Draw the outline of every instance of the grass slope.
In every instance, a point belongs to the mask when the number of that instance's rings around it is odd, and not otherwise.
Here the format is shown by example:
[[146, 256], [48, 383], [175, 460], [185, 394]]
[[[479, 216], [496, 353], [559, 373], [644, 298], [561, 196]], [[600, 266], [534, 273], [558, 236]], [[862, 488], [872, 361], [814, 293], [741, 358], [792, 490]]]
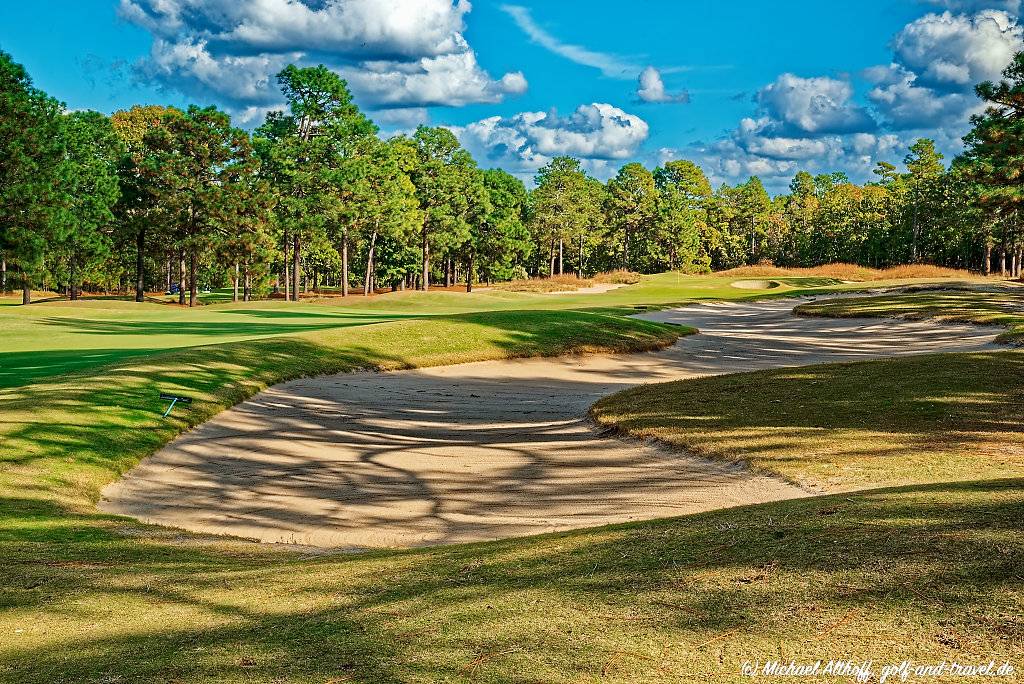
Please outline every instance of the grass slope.
[[[600, 296], [412, 294], [339, 305], [263, 303], [184, 311], [167, 307], [120, 309], [119, 303], [53, 313], [60, 305], [0, 308], [1, 324], [24, 317], [20, 351], [46, 356], [90, 350], [136, 350], [139, 354], [100, 359], [66, 375], [56, 356], [43, 374], [23, 369], [0, 394], [0, 679], [22, 682], [419, 682], [738, 681], [743, 659], [840, 657], [933, 660], [953, 656], [965, 661], [1015, 657], [1024, 647], [1020, 526], [1024, 503], [1020, 479], [922, 485], [730, 510], [677, 519], [484, 544], [356, 556], [332, 555], [197, 536], [97, 514], [91, 504], [99, 487], [177, 433], [272, 382], [295, 376], [372, 367], [389, 368], [589, 349], [632, 349], [659, 346], [683, 332], [620, 317], [635, 305], [662, 306], [691, 299], [750, 297], [727, 280], [664, 276]], [[156, 420], [158, 390], [178, 390], [198, 397], [197, 404], [164, 424]], [[792, 280], [783, 289], [799, 293], [811, 284]], [[188, 348], [162, 352], [168, 339]]]
[[[557, 355], [590, 351], [639, 351], [664, 347], [688, 330], [596, 313], [549, 311], [510, 311], [419, 319], [353, 328], [338, 328], [275, 339], [267, 339], [181, 350], [107, 367], [101, 375], [85, 371], [0, 391], [3, 420], [0, 424], [0, 496], [8, 497], [4, 509], [31, 507], [36, 500], [57, 501], [66, 506], [90, 507], [101, 487], [180, 432], [272, 384], [291, 378], [366, 369], [387, 370], [522, 356]], [[167, 420], [160, 420], [160, 391], [192, 396], [196, 402]]]
[[1024, 645], [1021, 520], [1024, 515], [1024, 481], [1020, 479], [910, 487], [736, 509], [648, 523], [483, 544], [357, 556], [308, 554], [198, 539], [120, 521], [65, 514], [4, 535], [0, 568], [0, 679], [22, 683], [85, 682], [222, 682], [320, 684], [344, 682], [739, 682], [743, 660], [845, 658], [877, 662], [1018, 662]]
[[925, 355], [907, 358], [762, 371], [635, 387], [602, 399], [591, 410], [596, 421], [638, 438], [654, 438], [701, 455], [743, 462], [808, 487], [825, 490], [844, 490], [912, 484], [1017, 477], [1024, 475], [1024, 352], [1011, 352]]
[[931, 319], [951, 322], [1002, 325], [1008, 329], [996, 341], [1012, 344], [1024, 344], [1024, 286], [1004, 284], [999, 286], [977, 287], [962, 287], [947, 289], [926, 289], [922, 291], [895, 293], [878, 296], [827, 300], [800, 305], [796, 310], [799, 315], [841, 317], [901, 317], [911, 319]]
[[[0, 328], [5, 332], [0, 355], [0, 387], [12, 387], [73, 371], [96, 368], [134, 358], [146, 357], [175, 349], [359, 327], [389, 321], [497, 311], [598, 311], [621, 315], [633, 313], [636, 306], [665, 307], [699, 300], [746, 299], [770, 295], [815, 293], [859, 287], [828, 278], [797, 277], [779, 279], [784, 285], [769, 292], [745, 290], [730, 286], [735, 278], [686, 276], [672, 273], [645, 277], [640, 283], [601, 294], [550, 295], [490, 290], [472, 293], [448, 292], [405, 292], [373, 297], [329, 298], [292, 303], [277, 300], [242, 303], [223, 302], [191, 309], [151, 303], [140, 304], [108, 298], [75, 302], [53, 301], [22, 307], [15, 298], [0, 298]], [[214, 293], [210, 295], [217, 302], [222, 293]]]

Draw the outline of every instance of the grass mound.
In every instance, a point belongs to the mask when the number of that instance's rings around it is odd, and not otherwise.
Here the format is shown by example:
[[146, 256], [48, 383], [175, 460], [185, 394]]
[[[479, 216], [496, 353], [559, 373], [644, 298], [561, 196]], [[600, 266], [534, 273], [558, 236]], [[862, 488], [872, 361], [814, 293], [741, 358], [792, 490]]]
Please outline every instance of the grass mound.
[[968, 286], [945, 289], [926, 288], [878, 296], [825, 300], [801, 305], [794, 310], [797, 315], [839, 317], [884, 317], [922, 320], [927, 319], [959, 323], [1002, 325], [1008, 329], [997, 338], [997, 342], [1019, 345], [1024, 343], [1024, 288], [1010, 285], [991, 285], [986, 287]]
[[922, 483], [1024, 476], [1024, 352], [928, 355], [919, 357], [764, 371], [636, 387], [600, 400], [591, 411], [597, 422], [638, 438], [653, 438], [704, 456], [746, 462], [759, 470], [774, 473], [799, 484], [829, 491]]

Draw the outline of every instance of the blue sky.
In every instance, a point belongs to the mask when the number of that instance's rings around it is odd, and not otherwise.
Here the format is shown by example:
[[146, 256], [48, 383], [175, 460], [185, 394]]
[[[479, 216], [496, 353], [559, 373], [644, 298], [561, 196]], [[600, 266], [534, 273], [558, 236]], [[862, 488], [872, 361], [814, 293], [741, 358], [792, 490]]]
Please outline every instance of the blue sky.
[[37, 3], [7, 2], [0, 5], [0, 47], [26, 66], [38, 85], [73, 107], [109, 112], [137, 103], [216, 104], [230, 111], [241, 125], [253, 126], [278, 103], [271, 74], [288, 62], [326, 63], [347, 78], [356, 98], [387, 131], [405, 130], [419, 123], [449, 125], [485, 166], [501, 166], [526, 178], [555, 154], [573, 154], [602, 179], [634, 159], [651, 166], [672, 158], [690, 158], [702, 164], [715, 182], [737, 182], [756, 172], [772, 190], [783, 189], [796, 170], [843, 171], [862, 181], [878, 160], [899, 161], [915, 136], [930, 135], [952, 156], [978, 103], [970, 90], [976, 81], [996, 77], [1022, 43], [1017, 0], [863, 0], [858, 3], [646, 0], [628, 3], [599, 0], [563, 2], [407, 0], [58, 0]]

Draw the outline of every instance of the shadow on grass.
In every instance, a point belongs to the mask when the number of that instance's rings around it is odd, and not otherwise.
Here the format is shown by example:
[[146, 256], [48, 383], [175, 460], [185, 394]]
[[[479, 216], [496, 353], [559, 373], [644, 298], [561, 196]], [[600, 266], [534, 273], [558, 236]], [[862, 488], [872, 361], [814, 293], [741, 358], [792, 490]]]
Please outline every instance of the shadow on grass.
[[[144, 528], [54, 509], [41, 513], [35, 544], [1, 543], [7, 562], [0, 567], [6, 607], [44, 618], [49, 635], [33, 631], [6, 644], [0, 664], [24, 682], [122, 680], [369, 681], [557, 681], [599, 677], [628, 682], [651, 678], [651, 655], [660, 660], [665, 681], [714, 681], [706, 673], [735, 673], [739, 658], [812, 652], [859, 658], [899, 653], [909, 657], [1014, 657], [1024, 643], [1024, 622], [1020, 618], [1024, 479], [907, 487], [738, 508], [679, 518], [523, 539], [400, 553], [307, 557], [251, 546], [203, 547]], [[616, 653], [640, 654], [608, 668]], [[104, 525], [102, 533], [58, 532]], [[901, 641], [896, 650], [882, 635], [896, 633]], [[129, 616], [145, 614], [145, 628]]]
[[133, 358], [166, 352], [166, 349], [150, 347], [133, 349], [114, 348], [102, 349], [70, 349], [50, 351], [0, 352], [0, 389], [18, 387], [45, 378], [63, 375], [123, 362]]
[[[213, 322], [183, 321], [123, 321], [71, 318], [65, 317], [42, 319], [43, 324], [62, 328], [72, 332], [94, 335], [189, 335], [214, 338], [227, 336], [248, 337], [265, 337], [323, 330], [396, 320], [398, 317], [377, 315], [326, 316], [315, 314], [311, 316], [302, 315], [282, 316], [295, 322], [274, 324], [237, 321]], [[303, 321], [308, 318], [331, 318], [331, 322], [308, 323]]]
[[767, 370], [633, 388], [598, 401], [592, 412], [599, 421], [636, 436], [653, 436], [704, 455], [752, 459], [754, 463], [807, 483], [828, 476], [828, 468], [855, 466], [842, 474], [852, 484], [879, 484], [936, 479], [946, 480], [1005, 476], [1024, 468], [1024, 452], [1013, 446], [1024, 438], [1024, 353], [1009, 351], [962, 354], [932, 354], [899, 358]]
[[[514, 311], [437, 317], [415, 320], [401, 326], [367, 326], [341, 329], [334, 324], [313, 334], [270, 338], [177, 350], [104, 367], [101, 373], [91, 369], [0, 391], [0, 464], [26, 464], [45, 459], [70, 459], [73, 465], [103, 466], [116, 476], [177, 433], [201, 422], [272, 384], [294, 378], [373, 369], [399, 369], [477, 359], [560, 354], [583, 350], [640, 351], [669, 345], [679, 333], [659, 324], [577, 312]], [[161, 421], [159, 392], [174, 392], [195, 398], [188, 410]]]
[[[198, 340], [186, 341], [179, 349], [217, 343], [217, 338], [229, 337], [248, 338], [274, 337], [383, 323], [406, 318], [401, 315], [299, 313], [242, 310], [223, 313], [241, 314], [255, 318], [282, 319], [281, 323], [244, 322], [144, 321], [118, 321], [60, 317], [41, 319], [41, 324], [58, 328], [65, 332], [116, 337], [157, 336], [192, 336]], [[154, 347], [129, 348], [71, 349], [36, 351], [0, 352], [0, 389], [20, 386], [40, 379], [118, 363], [132, 358], [154, 355], [170, 351], [167, 347]], [[312, 317], [323, 322], [303, 322]]]

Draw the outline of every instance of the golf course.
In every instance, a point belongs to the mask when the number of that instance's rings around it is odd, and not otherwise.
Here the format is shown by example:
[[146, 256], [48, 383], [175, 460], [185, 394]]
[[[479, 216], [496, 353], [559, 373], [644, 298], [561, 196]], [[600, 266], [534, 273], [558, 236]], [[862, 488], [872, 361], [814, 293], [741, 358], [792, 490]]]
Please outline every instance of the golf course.
[[741, 683], [906, 684], [1024, 681], [1024, 0], [647, 3], [435, 0], [80, 0], [76, 2], [0, 2], [0, 684], [737, 684]]
[[[2, 357], [2, 594], [0, 673], [19, 682], [208, 679], [223, 681], [734, 681], [742, 660], [770, 651], [785, 659], [811, 656], [910, 659], [1014, 657], [1023, 646], [1020, 521], [1024, 511], [1020, 352], [994, 340], [1022, 323], [1019, 286], [993, 281], [854, 283], [792, 277], [765, 291], [733, 286], [735, 278], [664, 274], [599, 294], [411, 293], [302, 303], [222, 303], [191, 309], [104, 299], [0, 307], [0, 319], [16, 342]], [[161, 392], [193, 398], [164, 419]]]

